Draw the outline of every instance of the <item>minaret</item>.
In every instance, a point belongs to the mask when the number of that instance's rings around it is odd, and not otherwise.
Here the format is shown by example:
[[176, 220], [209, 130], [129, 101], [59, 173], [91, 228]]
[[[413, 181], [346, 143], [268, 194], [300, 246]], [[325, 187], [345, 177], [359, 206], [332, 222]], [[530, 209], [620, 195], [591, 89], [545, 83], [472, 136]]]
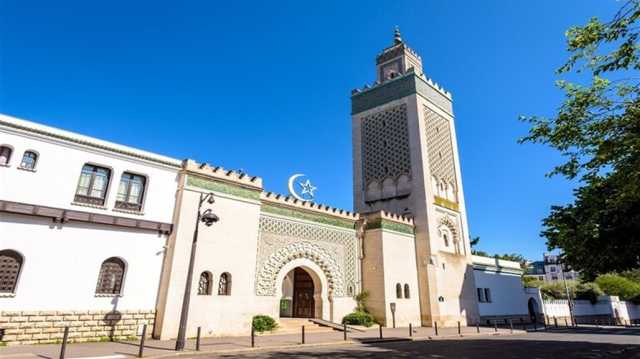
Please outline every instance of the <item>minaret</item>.
[[478, 319], [466, 214], [455, 129], [451, 94], [424, 75], [421, 57], [406, 45], [396, 27], [392, 45], [384, 49], [376, 58], [377, 81], [373, 85], [352, 91], [352, 119], [354, 194], [354, 208], [361, 213], [383, 210], [414, 217], [416, 255], [422, 324], [431, 326], [435, 320], [442, 324], [456, 325], [457, 321], [473, 323]]

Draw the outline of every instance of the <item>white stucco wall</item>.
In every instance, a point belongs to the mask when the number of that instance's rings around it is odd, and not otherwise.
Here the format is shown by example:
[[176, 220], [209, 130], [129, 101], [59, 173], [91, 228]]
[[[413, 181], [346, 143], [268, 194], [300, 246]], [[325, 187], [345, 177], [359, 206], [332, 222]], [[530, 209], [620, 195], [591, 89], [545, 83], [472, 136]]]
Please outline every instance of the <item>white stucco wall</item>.
[[474, 275], [476, 288], [489, 288], [491, 295], [491, 302], [478, 302], [479, 311], [481, 316], [504, 316], [527, 315], [528, 311], [527, 303], [528, 297], [523, 286], [521, 278], [521, 271], [519, 263], [515, 262], [486, 257], [477, 256], [473, 256], [474, 270]]
[[[123, 217], [127, 217], [167, 223], [171, 223], [175, 199], [179, 161], [114, 144], [20, 120], [19, 124], [24, 124], [53, 133], [106, 146], [116, 149], [147, 156], [156, 157], [161, 160], [174, 163], [174, 167], [91, 147], [25, 131], [19, 131], [12, 128], [0, 125], [0, 145], [6, 144], [14, 148], [9, 167], [0, 167], [0, 199], [4, 200], [49, 206]], [[82, 167], [88, 163], [101, 166], [111, 169], [111, 177], [104, 209], [72, 205]], [[143, 215], [125, 213], [114, 210], [118, 185], [122, 174], [126, 171], [145, 176], [148, 182], [143, 201]], [[27, 150], [34, 150], [39, 154], [35, 172], [18, 169], [23, 153]], [[0, 121], [8, 119], [0, 115]], [[13, 122], [19, 121], [9, 118]]]
[[[196, 327], [202, 326], [204, 334], [211, 336], [237, 334], [247, 334], [250, 329], [251, 318], [257, 314], [266, 314], [277, 318], [278, 310], [278, 299], [274, 297], [255, 297], [255, 257], [259, 226], [260, 202], [249, 200], [215, 192], [215, 204], [203, 204], [203, 211], [210, 207], [221, 219], [210, 227], [201, 224], [199, 234], [192, 286], [192, 293], [187, 336], [195, 335]], [[179, 210], [180, 216], [176, 231], [168, 283], [165, 308], [158, 321], [160, 333], [163, 339], [176, 337], [177, 333], [194, 228], [199, 196], [201, 190], [186, 190]], [[205, 296], [197, 295], [199, 276], [205, 270], [213, 273], [213, 282], [212, 295]], [[230, 296], [219, 296], [218, 291], [219, 277], [224, 271], [232, 275], [232, 287]]]
[[[395, 314], [396, 322], [396, 326], [408, 326], [409, 324], [420, 325], [420, 315], [419, 296], [416, 267], [415, 246], [414, 237], [411, 235], [407, 235], [384, 230], [382, 233], [382, 255], [384, 262], [384, 285], [386, 304], [385, 308], [388, 327], [392, 326], [392, 315], [390, 307], [390, 303], [396, 303], [396, 310]], [[403, 291], [402, 299], [398, 299], [396, 295], [396, 286], [397, 282], [401, 284]], [[404, 285], [408, 283], [410, 290], [410, 298], [404, 298]]]
[[[155, 310], [160, 275], [167, 238], [156, 231], [71, 221], [62, 224], [56, 223], [50, 218], [0, 212], [0, 249], [12, 249], [22, 254], [24, 261], [15, 295], [3, 295], [0, 299], [0, 310]], [[8, 166], [0, 166], [0, 200], [148, 221], [170, 224], [172, 220], [180, 161], [151, 153], [0, 114], [0, 145], [9, 145], [13, 152]], [[100, 208], [74, 204], [74, 198], [82, 166], [87, 163], [103, 166], [112, 169], [105, 205]], [[114, 210], [120, 176], [126, 171], [142, 175], [147, 179], [142, 211], [137, 214]], [[95, 290], [101, 263], [112, 255], [126, 261], [126, 271], [122, 294], [118, 297], [95, 297]], [[28, 150], [39, 154], [34, 171], [20, 169], [23, 153]]]
[[[48, 219], [19, 215], [0, 213], [0, 248], [16, 250], [25, 258], [14, 297], [0, 297], [0, 309], [5, 310], [100, 310], [155, 309], [155, 304], [166, 236], [151, 231], [116, 229], [114, 227], [81, 223], [54, 224]], [[95, 291], [100, 267], [103, 261], [113, 255], [126, 261], [126, 269], [122, 295], [118, 297], [95, 297]]]

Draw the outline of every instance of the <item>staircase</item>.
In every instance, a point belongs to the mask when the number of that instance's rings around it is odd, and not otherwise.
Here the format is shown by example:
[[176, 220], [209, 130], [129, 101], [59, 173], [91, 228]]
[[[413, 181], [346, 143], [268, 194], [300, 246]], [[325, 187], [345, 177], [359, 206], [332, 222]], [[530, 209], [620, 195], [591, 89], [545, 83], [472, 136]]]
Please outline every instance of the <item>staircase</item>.
[[278, 328], [270, 333], [274, 335], [283, 334], [301, 333], [301, 328], [304, 324], [305, 328], [305, 333], [332, 332], [334, 329], [311, 322], [308, 318], [279, 318]]

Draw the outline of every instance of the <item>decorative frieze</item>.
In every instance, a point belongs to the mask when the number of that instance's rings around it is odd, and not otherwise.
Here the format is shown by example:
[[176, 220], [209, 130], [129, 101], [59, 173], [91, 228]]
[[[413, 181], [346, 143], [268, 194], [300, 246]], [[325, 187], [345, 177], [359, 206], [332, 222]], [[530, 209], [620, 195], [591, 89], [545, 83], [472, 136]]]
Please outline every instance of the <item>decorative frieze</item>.
[[277, 275], [282, 267], [292, 260], [299, 258], [306, 258], [317, 264], [323, 271], [329, 283], [331, 296], [340, 297], [347, 295], [347, 288], [353, 288], [359, 280], [357, 268], [357, 241], [355, 229], [334, 228], [319, 224], [309, 224], [292, 219], [280, 218], [262, 214], [260, 218], [260, 234], [256, 265], [256, 295], [276, 295], [276, 290], [280, 284], [275, 283]]
[[138, 335], [140, 326], [148, 324], [147, 334], [151, 336], [155, 318], [155, 310], [97, 311], [93, 310], [79, 311], [60, 311], [50, 310], [48, 311], [0, 311], [0, 332], [5, 332], [0, 338], [0, 342], [8, 345], [25, 344], [48, 344], [61, 342], [65, 327], [69, 327], [69, 343], [128, 339]]

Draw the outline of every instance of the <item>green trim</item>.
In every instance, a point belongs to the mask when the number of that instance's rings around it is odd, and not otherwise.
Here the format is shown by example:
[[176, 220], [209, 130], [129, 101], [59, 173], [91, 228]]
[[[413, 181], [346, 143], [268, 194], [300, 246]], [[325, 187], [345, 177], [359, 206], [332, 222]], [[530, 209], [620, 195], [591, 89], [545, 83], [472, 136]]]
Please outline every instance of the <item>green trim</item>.
[[326, 215], [311, 213], [302, 210], [290, 208], [285, 208], [273, 205], [263, 203], [261, 207], [262, 212], [280, 215], [288, 217], [310, 221], [349, 229], [354, 229], [355, 225], [355, 221], [337, 218]]
[[418, 94], [448, 113], [452, 115], [452, 105], [451, 100], [444, 95], [438, 90], [414, 73], [409, 73], [401, 77], [391, 80], [359, 93], [352, 94], [352, 115], [354, 115], [385, 104], [414, 94]]
[[206, 179], [191, 175], [187, 175], [187, 186], [192, 186], [211, 191], [223, 193], [252, 200], [259, 200], [261, 191], [245, 188], [239, 185], [234, 185], [224, 182]]
[[402, 233], [412, 235], [414, 235], [414, 230], [413, 226], [406, 224], [399, 223], [381, 219], [374, 222], [368, 222], [366, 228], [367, 229], [380, 229], [385, 230]]

